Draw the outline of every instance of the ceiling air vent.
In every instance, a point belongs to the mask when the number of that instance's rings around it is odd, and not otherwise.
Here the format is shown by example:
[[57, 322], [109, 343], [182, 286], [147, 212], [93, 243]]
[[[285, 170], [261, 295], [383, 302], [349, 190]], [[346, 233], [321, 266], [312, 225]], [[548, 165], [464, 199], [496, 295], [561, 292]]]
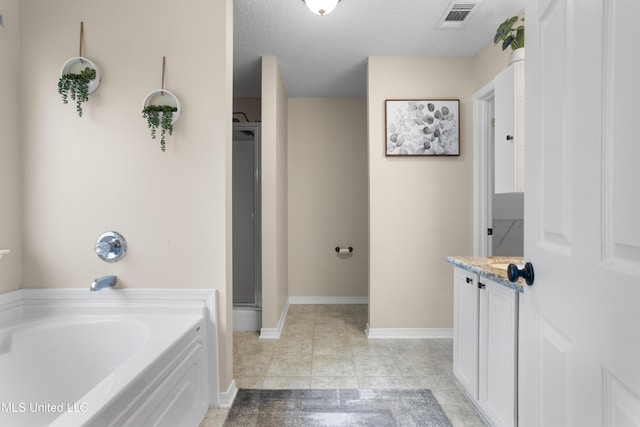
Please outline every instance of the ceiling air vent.
[[478, 4], [482, 0], [468, 1], [455, 1], [451, 2], [445, 11], [436, 28], [443, 29], [462, 29], [466, 23], [477, 8]]

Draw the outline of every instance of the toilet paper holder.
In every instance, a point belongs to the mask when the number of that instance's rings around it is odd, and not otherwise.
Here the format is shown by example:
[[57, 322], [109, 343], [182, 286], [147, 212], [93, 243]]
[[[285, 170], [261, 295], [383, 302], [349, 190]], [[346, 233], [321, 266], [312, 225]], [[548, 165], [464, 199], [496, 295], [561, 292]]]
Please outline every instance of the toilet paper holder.
[[338, 253], [344, 253], [347, 251], [350, 253], [354, 252], [353, 251], [353, 247], [349, 246], [348, 248], [343, 249], [338, 246], [335, 247], [335, 252]]

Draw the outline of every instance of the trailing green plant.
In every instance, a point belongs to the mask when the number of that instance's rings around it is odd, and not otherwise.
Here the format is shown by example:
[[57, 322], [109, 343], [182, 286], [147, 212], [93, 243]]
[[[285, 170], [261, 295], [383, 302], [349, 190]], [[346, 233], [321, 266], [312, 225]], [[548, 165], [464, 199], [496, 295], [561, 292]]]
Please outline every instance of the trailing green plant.
[[524, 22], [524, 17], [520, 19], [518, 16], [514, 16], [502, 22], [499, 26], [494, 37], [494, 44], [498, 44], [498, 42], [502, 41], [502, 50], [506, 50], [508, 46], [513, 50], [520, 48], [524, 48], [525, 44], [524, 35], [524, 24], [522, 24], [514, 28], [514, 25], [520, 20]]
[[174, 112], [177, 112], [177, 107], [169, 105], [149, 105], [144, 107], [142, 113], [143, 117], [147, 120], [147, 124], [151, 132], [152, 139], [156, 139], [157, 129], [160, 128], [161, 132], [160, 138], [161, 140], [161, 148], [163, 152], [166, 150], [165, 141], [166, 132], [168, 131], [169, 135], [172, 135], [173, 129], [172, 121]]
[[68, 103], [69, 97], [76, 102], [76, 110], [81, 118], [83, 113], [82, 103], [88, 101], [89, 89], [89, 85], [92, 80], [96, 78], [96, 70], [86, 66], [80, 73], [68, 73], [61, 76], [58, 83], [58, 91], [62, 98], [64, 104]]

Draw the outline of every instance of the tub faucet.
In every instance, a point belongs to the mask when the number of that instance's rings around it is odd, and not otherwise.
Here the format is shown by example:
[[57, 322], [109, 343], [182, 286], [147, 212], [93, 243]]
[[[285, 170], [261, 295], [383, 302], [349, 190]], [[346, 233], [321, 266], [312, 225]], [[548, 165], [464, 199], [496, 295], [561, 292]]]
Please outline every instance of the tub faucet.
[[91, 291], [98, 291], [107, 287], [114, 288], [117, 282], [117, 277], [114, 275], [108, 275], [100, 278], [97, 278], [91, 283], [90, 288]]

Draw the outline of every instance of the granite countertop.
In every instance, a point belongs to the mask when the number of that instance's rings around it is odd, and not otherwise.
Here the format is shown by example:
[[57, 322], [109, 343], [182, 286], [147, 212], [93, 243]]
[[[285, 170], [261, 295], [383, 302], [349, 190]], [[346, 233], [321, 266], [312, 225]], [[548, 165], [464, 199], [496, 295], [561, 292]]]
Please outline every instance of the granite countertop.
[[522, 277], [515, 283], [509, 282], [507, 274], [506, 265], [513, 263], [519, 265], [519, 269], [524, 263], [523, 257], [485, 257], [463, 256], [448, 256], [447, 261], [455, 266], [497, 282], [505, 286], [523, 293], [524, 283]]

